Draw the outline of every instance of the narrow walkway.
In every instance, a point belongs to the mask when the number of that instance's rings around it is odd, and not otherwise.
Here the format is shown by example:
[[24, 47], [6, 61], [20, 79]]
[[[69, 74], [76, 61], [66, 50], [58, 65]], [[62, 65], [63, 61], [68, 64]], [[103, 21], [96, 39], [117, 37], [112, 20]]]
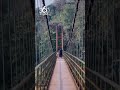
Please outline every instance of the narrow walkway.
[[71, 75], [69, 70], [68, 69], [66, 62], [65, 63], [64, 59], [60, 58], [57, 58], [56, 64], [53, 74], [50, 84], [49, 90], [77, 90], [76, 87], [76, 86]]

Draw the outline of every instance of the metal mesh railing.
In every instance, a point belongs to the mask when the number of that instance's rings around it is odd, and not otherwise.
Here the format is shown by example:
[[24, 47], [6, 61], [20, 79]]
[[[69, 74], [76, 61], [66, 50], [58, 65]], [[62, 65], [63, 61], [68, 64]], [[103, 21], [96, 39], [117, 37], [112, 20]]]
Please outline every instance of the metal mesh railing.
[[37, 66], [36, 65], [35, 72], [35, 79], [36, 77], [35, 82], [35, 90], [48, 90], [50, 81], [52, 76], [56, 61], [56, 53], [51, 54], [49, 57], [48, 57], [42, 62]]
[[66, 61], [70, 71], [71, 71], [73, 77], [78, 88], [78, 90], [85, 90], [85, 62], [76, 57], [71, 54], [67, 52], [64, 52], [64, 57]]

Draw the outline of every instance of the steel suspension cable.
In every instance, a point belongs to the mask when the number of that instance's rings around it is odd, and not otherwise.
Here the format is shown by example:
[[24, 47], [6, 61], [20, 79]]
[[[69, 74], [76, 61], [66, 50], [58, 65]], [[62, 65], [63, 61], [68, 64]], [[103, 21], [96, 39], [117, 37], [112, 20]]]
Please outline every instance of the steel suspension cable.
[[[78, 6], [79, 6], [79, 2], [80, 0], [78, 0], [76, 6], [75, 14], [74, 14], [73, 23], [72, 23], [72, 33], [75, 31], [73, 30], [75, 25], [75, 20], [77, 16], [77, 12], [78, 12]], [[73, 36], [69, 38], [69, 40], [66, 43], [64, 47], [67, 48], [67, 46], [69, 42], [73, 38]], [[74, 35], [72, 34], [72, 35]]]
[[[53, 48], [52, 37], [51, 39], [50, 30], [49, 23], [47, 15], [45, 15], [47, 21], [47, 25], [49, 36], [52, 47], [53, 52], [54, 51]], [[45, 0], [42, 0], [43, 4], [44, 7], [45, 5]]]

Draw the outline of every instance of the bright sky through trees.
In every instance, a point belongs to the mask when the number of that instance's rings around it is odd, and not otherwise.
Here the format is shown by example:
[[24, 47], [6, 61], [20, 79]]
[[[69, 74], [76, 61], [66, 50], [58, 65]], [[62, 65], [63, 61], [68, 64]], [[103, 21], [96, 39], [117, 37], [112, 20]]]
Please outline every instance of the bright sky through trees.
[[[41, 4], [42, 0], [35, 0], [35, 6], [36, 8], [41, 6]], [[51, 4], [51, 2], [52, 4], [54, 0], [45, 0], [45, 2], [46, 6]]]

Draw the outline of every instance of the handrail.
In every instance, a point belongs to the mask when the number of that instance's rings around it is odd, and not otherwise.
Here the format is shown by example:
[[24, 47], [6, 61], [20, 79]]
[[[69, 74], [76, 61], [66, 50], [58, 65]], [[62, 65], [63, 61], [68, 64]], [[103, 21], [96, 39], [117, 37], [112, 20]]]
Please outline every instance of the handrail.
[[56, 53], [55, 52], [53, 53], [42, 62], [40, 64], [35, 67], [35, 90], [48, 90], [50, 81], [52, 76], [56, 61]]
[[79, 61], [83, 63], [84, 65], [85, 63], [85, 62], [77, 57], [65, 51], [64, 52], [66, 53], [77, 59]]
[[[85, 73], [83, 69], [74, 61], [68, 56], [68, 57], [79, 69], [84, 73]], [[78, 61], [79, 61], [79, 60], [78, 59]]]
[[[117, 84], [111, 80], [103, 76], [97, 72], [94, 71], [86, 67], [86, 70], [90, 72], [88, 73], [95, 75], [94, 77], [96, 78], [97, 77], [101, 78], [98, 80], [97, 81], [101, 80], [102, 81], [105, 83], [110, 85], [114, 88], [116, 89], [114, 90], [119, 90], [120, 89], [120, 85]], [[99, 87], [100, 89], [99, 85], [95, 84], [97, 85], [94, 85], [93, 80], [89, 80], [90, 83], [96, 87]], [[86, 78], [87, 80], [89, 79], [87, 78]]]
[[78, 90], [85, 90], [85, 62], [76, 57], [69, 53], [64, 51], [64, 54], [63, 55], [65, 59], [70, 71], [71, 71], [73, 77], [78, 88]]
[[49, 57], [50, 57], [55, 53], [51, 53], [53, 54], [49, 54], [51, 55], [49, 56], [39, 64], [35, 67], [35, 70], [39, 68], [43, 63], [47, 61]]
[[18, 84], [14, 87], [10, 89], [13, 90], [17, 90], [21, 88], [29, 81], [30, 81], [33, 76], [34, 78], [34, 74], [35, 72], [34, 71], [32, 72], [25, 78]]

